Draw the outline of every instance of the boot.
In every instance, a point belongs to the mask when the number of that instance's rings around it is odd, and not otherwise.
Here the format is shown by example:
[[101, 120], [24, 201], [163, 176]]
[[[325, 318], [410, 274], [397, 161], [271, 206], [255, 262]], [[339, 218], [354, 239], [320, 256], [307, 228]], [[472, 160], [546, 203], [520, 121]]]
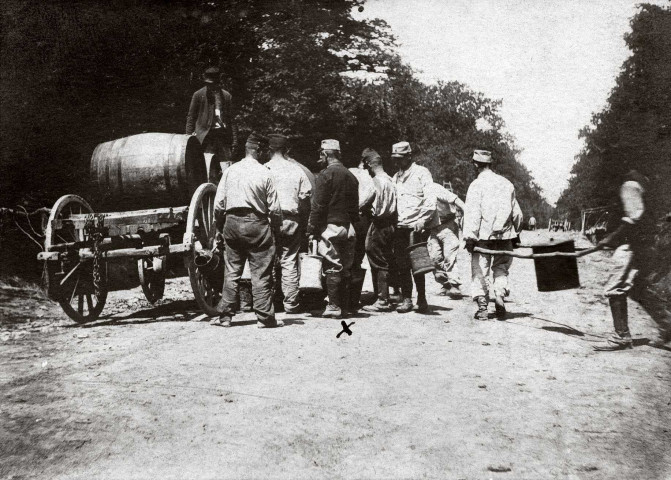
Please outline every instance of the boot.
[[349, 309], [352, 313], [356, 313], [359, 309], [362, 290], [363, 285], [365, 277], [365, 270], [352, 275], [352, 281], [350, 285], [349, 302]]
[[421, 296], [418, 296], [417, 303], [417, 312], [420, 313], [428, 313], [430, 309], [427, 301], [425, 296], [419, 297]]
[[477, 320], [488, 320], [488, 300], [486, 296], [478, 296], [473, 299], [477, 302], [478, 309], [473, 317]]
[[495, 295], [495, 302], [496, 318], [499, 320], [505, 320], [506, 314], [506, 309], [504, 301], [504, 295], [497, 293]]
[[388, 312], [392, 311], [392, 307], [389, 301], [388, 271], [379, 270], [375, 270], [374, 282], [373, 282], [376, 287], [377, 295], [377, 301], [372, 305], [363, 307], [363, 310], [370, 312]]
[[594, 347], [599, 351], [607, 351], [627, 349], [633, 348], [633, 343], [628, 325], [628, 320], [627, 299], [626, 295], [609, 296], [609, 303], [615, 331], [607, 340], [607, 345]]
[[341, 305], [341, 273], [326, 273], [326, 286], [328, 298], [328, 303], [322, 316], [328, 318], [341, 318], [342, 314]]
[[413, 305], [412, 300], [409, 298], [403, 298], [402, 302], [397, 306], [396, 311], [399, 313], [406, 313], [412, 311]]
[[352, 310], [351, 304], [352, 286], [352, 277], [343, 277], [340, 284], [340, 305], [342, 317], [345, 318], [349, 315], [355, 313], [359, 309]]

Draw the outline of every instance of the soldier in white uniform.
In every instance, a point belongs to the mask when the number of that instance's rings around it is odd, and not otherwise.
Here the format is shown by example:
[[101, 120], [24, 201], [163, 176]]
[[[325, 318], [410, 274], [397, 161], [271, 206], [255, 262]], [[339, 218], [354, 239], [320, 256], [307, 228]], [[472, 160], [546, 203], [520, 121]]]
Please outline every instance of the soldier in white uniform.
[[484, 150], [474, 150], [473, 162], [478, 172], [478, 176], [469, 187], [465, 204], [463, 235], [466, 247], [471, 254], [471, 294], [478, 307], [475, 318], [479, 320], [488, 320], [487, 312], [489, 299], [490, 275], [493, 280], [497, 319], [505, 319], [506, 312], [504, 298], [509, 295], [508, 274], [512, 260], [510, 256], [482, 254], [472, 251], [475, 246], [495, 250], [513, 250], [513, 240], [517, 239], [522, 226], [523, 216], [519, 205], [516, 199], [514, 186], [505, 178], [493, 172], [490, 167], [492, 162], [491, 152]]

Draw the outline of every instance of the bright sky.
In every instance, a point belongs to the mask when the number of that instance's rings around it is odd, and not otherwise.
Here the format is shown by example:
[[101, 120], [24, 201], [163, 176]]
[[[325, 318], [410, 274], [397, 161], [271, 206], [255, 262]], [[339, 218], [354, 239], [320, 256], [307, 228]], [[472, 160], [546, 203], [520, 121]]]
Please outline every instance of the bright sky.
[[[629, 0], [368, 0], [362, 15], [386, 19], [401, 45], [400, 52], [405, 61], [420, 72], [420, 78], [428, 83], [437, 80], [457, 80], [493, 99], [503, 99], [501, 113], [509, 130], [523, 151], [518, 159], [529, 169], [549, 200], [554, 203], [566, 185], [575, 158], [583, 144], [578, 138], [578, 130], [590, 122], [591, 114], [603, 108], [624, 60], [630, 55], [622, 36], [629, 31], [629, 20], [637, 12], [637, 1]], [[648, 2], [668, 6], [668, 0], [652, 0]]]

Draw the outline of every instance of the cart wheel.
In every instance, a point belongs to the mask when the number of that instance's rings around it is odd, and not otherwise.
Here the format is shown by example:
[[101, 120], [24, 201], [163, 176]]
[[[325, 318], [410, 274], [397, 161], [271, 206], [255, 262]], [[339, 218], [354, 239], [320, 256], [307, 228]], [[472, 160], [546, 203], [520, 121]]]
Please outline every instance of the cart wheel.
[[214, 200], [217, 188], [211, 182], [202, 185], [194, 192], [189, 208], [184, 240], [192, 242], [193, 247], [184, 257], [185, 265], [188, 271], [190, 281], [196, 302], [203, 312], [209, 316], [217, 316], [219, 312], [219, 306], [223, 281], [219, 282], [212, 282], [195, 265], [196, 254], [203, 250], [212, 250], [215, 240], [216, 229], [214, 215]]
[[164, 254], [163, 256], [148, 258], [141, 258], [137, 260], [139, 278], [142, 289], [145, 296], [148, 301], [153, 304], [158, 300], [162, 298], [164, 294], [166, 274], [165, 267], [167, 258]]
[[[107, 296], [107, 287], [103, 281], [97, 294], [93, 284], [93, 261], [88, 260], [81, 263], [77, 257], [56, 262], [48, 261], [46, 271], [46, 283], [49, 296], [60, 304], [65, 313], [77, 323], [84, 323], [96, 320], [104, 308]], [[76, 226], [66, 221], [72, 214], [89, 214], [94, 212], [85, 200], [75, 195], [67, 195], [58, 199], [51, 211], [45, 233], [45, 251], [51, 251], [54, 244], [88, 240], [88, 236], [84, 229]], [[106, 278], [106, 265], [103, 260], [101, 267], [101, 277]], [[59, 225], [55, 224], [58, 220], [62, 221]]]

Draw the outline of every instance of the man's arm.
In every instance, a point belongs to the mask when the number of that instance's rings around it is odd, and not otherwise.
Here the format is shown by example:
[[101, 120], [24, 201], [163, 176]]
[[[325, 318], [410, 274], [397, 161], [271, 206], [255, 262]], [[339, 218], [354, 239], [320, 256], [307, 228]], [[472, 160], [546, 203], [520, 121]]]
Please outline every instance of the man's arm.
[[463, 236], [464, 240], [470, 240], [477, 241], [478, 238], [481, 220], [481, 193], [477, 184], [471, 184], [468, 190], [464, 210]]
[[422, 230], [430, 222], [434, 215], [436, 215], [437, 201], [434, 188], [434, 184], [431, 173], [427, 170], [426, 170], [421, 173], [419, 178], [422, 189], [424, 200], [421, 205], [419, 218], [415, 225], [415, 230]]
[[266, 182], [266, 190], [268, 206], [268, 210], [270, 219], [271, 227], [274, 231], [278, 231], [281, 226], [283, 221], [281, 208], [279, 200], [272, 175], [268, 174]]
[[195, 92], [192, 97], [187, 117], [185, 133], [188, 135], [190, 135], [194, 133], [196, 121], [199, 113], [200, 99], [197, 92]]
[[320, 233], [320, 229], [325, 223], [327, 212], [328, 204], [330, 197], [330, 180], [327, 176], [329, 173], [325, 172], [319, 174], [316, 179], [316, 183], [314, 192], [312, 196], [311, 205], [311, 209], [308, 222], [307, 233], [313, 235]]
[[517, 233], [521, 232], [522, 228], [523, 220], [523, 214], [520, 205], [516, 199], [516, 195], [513, 189], [513, 202], [512, 219], [516, 234]]

